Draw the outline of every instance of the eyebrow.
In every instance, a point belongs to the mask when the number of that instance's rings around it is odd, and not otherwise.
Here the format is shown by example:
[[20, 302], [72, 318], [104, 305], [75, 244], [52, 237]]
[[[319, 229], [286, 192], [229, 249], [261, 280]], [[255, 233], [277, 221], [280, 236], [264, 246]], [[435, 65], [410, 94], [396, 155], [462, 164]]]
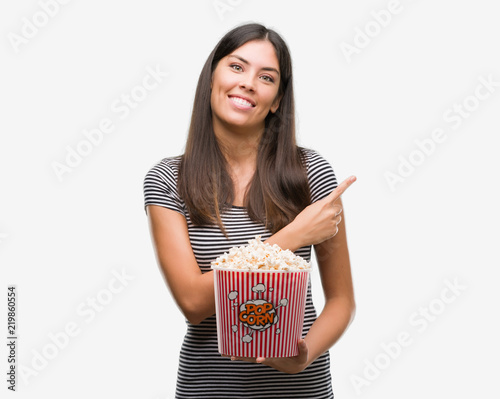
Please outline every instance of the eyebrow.
[[[238, 59], [244, 63], [248, 65], [250, 65], [250, 64], [247, 60], [240, 56], [235, 54], [230, 54], [229, 57], [233, 57]], [[273, 71], [280, 75], [278, 70], [276, 68], [270, 67], [263, 67], [262, 70], [269, 71]]]

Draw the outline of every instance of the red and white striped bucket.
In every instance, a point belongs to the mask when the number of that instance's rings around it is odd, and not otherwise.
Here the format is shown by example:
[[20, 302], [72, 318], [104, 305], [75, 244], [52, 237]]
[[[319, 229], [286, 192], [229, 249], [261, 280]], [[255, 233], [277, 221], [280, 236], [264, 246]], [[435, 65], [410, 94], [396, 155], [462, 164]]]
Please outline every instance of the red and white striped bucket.
[[298, 355], [298, 342], [302, 335], [307, 289], [310, 270], [279, 271], [259, 270], [254, 271], [242, 270], [220, 269], [214, 268], [216, 314], [219, 352], [224, 355], [240, 357], [288, 357]]

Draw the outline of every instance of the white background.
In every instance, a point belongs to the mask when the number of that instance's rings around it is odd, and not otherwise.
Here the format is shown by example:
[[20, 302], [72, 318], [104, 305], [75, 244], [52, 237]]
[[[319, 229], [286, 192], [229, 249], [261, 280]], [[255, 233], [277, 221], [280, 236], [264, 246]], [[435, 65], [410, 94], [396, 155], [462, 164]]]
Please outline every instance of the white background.
[[[493, 247], [499, 240], [498, 150], [500, 85], [480, 89], [483, 100], [471, 98], [482, 79], [500, 83], [498, 2], [484, 0], [400, 1], [387, 26], [377, 29], [375, 13], [388, 8], [388, 1], [220, 1], [232, 5], [218, 13], [212, 1], [72, 1], [44, 21], [39, 1], [3, 2], [0, 9], [1, 41], [0, 256], [2, 342], [6, 342], [6, 303], [8, 283], [18, 286], [18, 362], [31, 371], [17, 373], [18, 398], [173, 398], [177, 360], [185, 325], [163, 281], [153, 254], [143, 203], [142, 183], [147, 170], [162, 158], [183, 152], [195, 89], [201, 68], [213, 47], [227, 31], [244, 22], [258, 21], [282, 34], [293, 56], [299, 144], [318, 150], [332, 164], [340, 182], [352, 173], [359, 179], [343, 196], [357, 307], [355, 321], [331, 351], [335, 398], [486, 398], [498, 391], [498, 281], [499, 255]], [[116, 127], [59, 181], [52, 163], [64, 163], [69, 150], [84, 140], [83, 129], [92, 129], [108, 117]], [[169, 73], [124, 119], [110, 108], [121, 96], [137, 89], [150, 67]], [[415, 140], [430, 139], [432, 131], [441, 128], [447, 138], [421, 157]], [[397, 172], [403, 159], [411, 159], [418, 164], [391, 189], [385, 175]], [[40, 29], [22, 44], [13, 44], [13, 36], [21, 36], [26, 22], [38, 18]], [[472, 112], [452, 123], [442, 116], [456, 104], [465, 104]], [[385, 356], [383, 347], [405, 332], [412, 343]], [[340, 45], [352, 45], [365, 28], [372, 35], [348, 58]], [[114, 281], [113, 272], [132, 277], [109, 297], [104, 290]], [[6, 390], [7, 345], [1, 344], [2, 398]], [[322, 294], [316, 271], [313, 283], [316, 305], [321, 310]], [[447, 281], [461, 286], [455, 294], [446, 291], [447, 304], [440, 299]], [[91, 311], [89, 297], [109, 301], [100, 311]], [[61, 335], [68, 322], [78, 330], [65, 341]], [[429, 306], [431, 322], [418, 313]], [[60, 349], [52, 345], [53, 335], [60, 337]]]

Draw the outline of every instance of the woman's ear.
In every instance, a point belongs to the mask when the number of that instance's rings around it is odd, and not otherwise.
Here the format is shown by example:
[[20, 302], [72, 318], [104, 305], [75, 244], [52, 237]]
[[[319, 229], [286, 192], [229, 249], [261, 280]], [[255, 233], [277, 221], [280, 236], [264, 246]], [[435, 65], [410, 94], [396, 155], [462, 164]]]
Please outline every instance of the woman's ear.
[[282, 99], [283, 95], [281, 95], [276, 98], [271, 107], [270, 110], [273, 113], [275, 113], [279, 107], [281, 99]]

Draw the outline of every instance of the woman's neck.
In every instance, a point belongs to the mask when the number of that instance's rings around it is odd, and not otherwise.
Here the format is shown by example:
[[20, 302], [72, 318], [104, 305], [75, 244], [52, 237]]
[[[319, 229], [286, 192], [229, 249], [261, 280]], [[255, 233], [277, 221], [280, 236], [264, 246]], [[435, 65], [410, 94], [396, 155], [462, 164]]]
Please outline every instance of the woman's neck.
[[257, 159], [258, 147], [263, 130], [251, 132], [236, 132], [225, 129], [217, 129], [214, 125], [214, 132], [223, 153], [230, 167], [234, 171], [251, 168], [255, 169]]

